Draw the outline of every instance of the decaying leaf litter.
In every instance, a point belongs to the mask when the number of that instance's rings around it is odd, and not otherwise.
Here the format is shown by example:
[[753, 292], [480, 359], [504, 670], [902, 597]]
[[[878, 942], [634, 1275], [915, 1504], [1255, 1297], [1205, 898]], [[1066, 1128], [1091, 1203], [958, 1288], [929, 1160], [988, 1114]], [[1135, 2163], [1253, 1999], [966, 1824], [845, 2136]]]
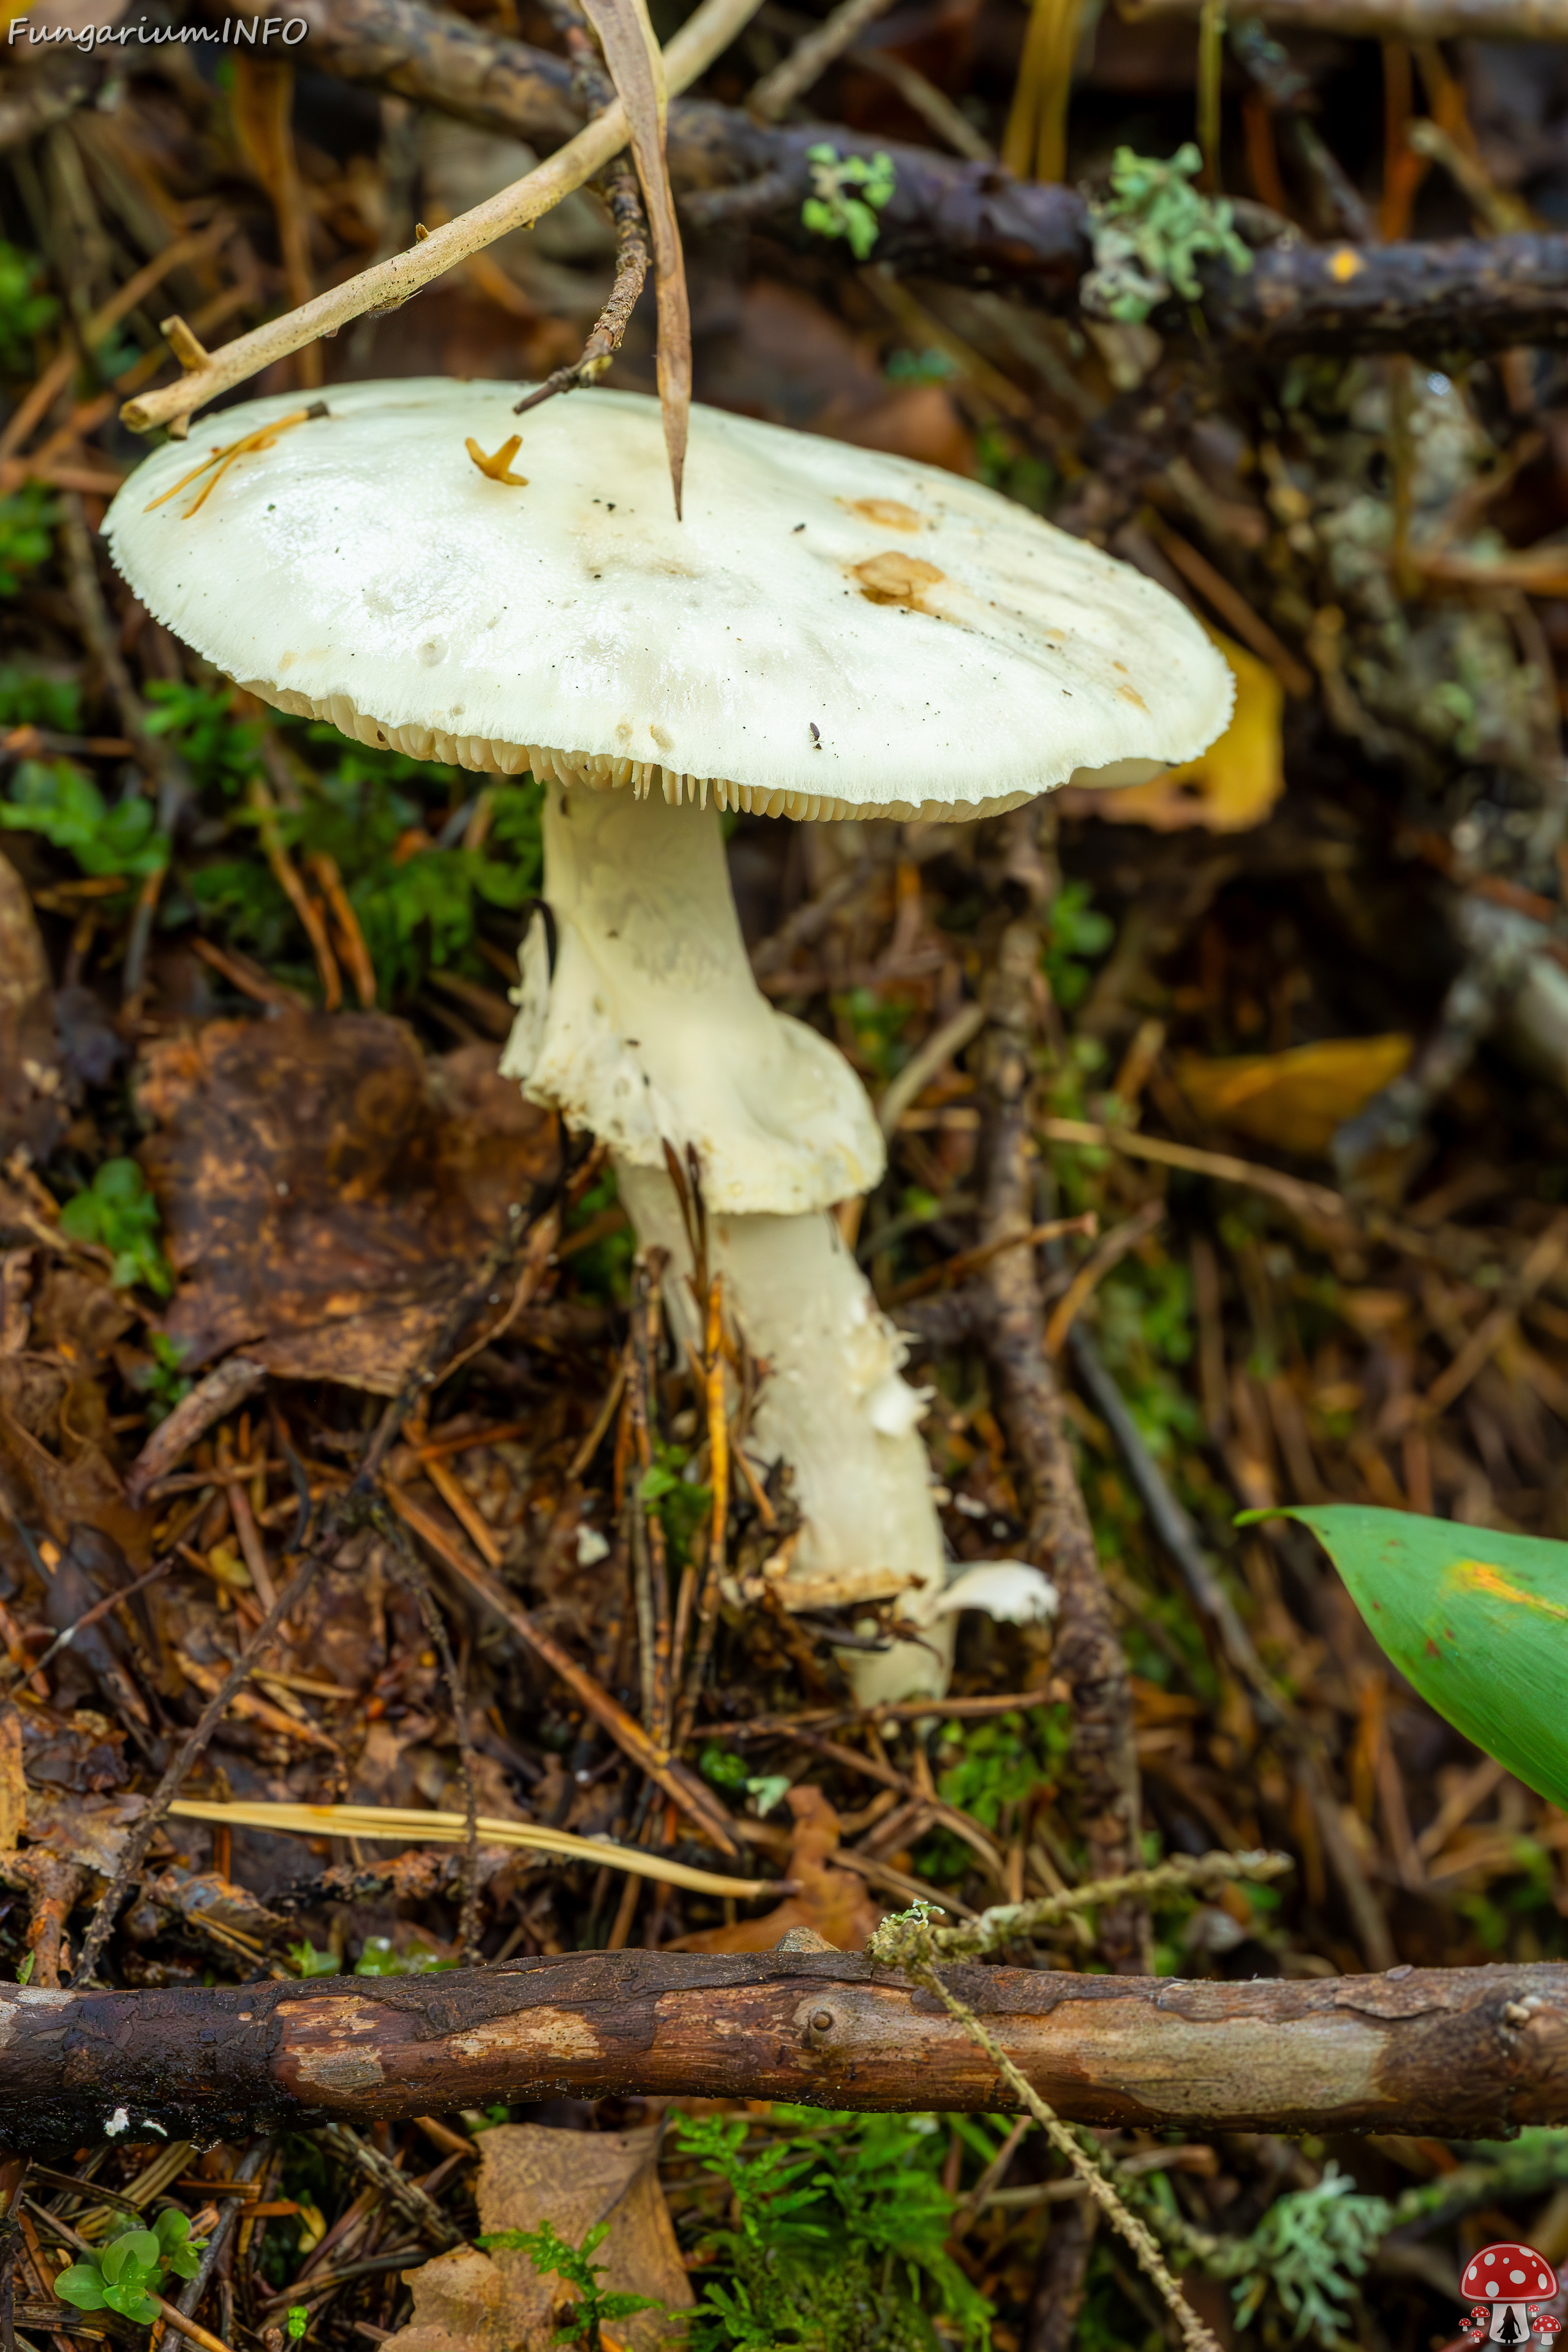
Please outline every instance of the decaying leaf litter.
[[[859, 1716], [846, 1699], [844, 1615], [778, 1604], [793, 1517], [787, 1476], [746, 1450], [748, 1401], [763, 1377], [717, 1298], [700, 1361], [673, 1345], [587, 1139], [563, 1137], [495, 1072], [537, 882], [536, 789], [349, 746], [208, 674], [125, 594], [93, 531], [136, 450], [114, 410], [164, 369], [162, 316], [182, 361], [461, 215], [572, 130], [581, 27], [389, 10], [404, 63], [345, 10], [313, 16], [303, 63], [236, 54], [229, 75], [135, 51], [110, 105], [74, 60], [16, 77], [7, 118], [5, 939], [0, 1413], [8, 1692], [0, 1718], [5, 1957], [32, 1983], [70, 1983], [102, 1894], [231, 1663], [287, 1593], [334, 1506], [332, 1551], [236, 1692], [122, 1893], [105, 1981], [149, 1988], [679, 1944], [853, 1948], [921, 1897], [968, 1916], [1169, 1853], [1286, 1852], [1291, 1874], [1067, 1913], [1006, 1957], [1287, 1980], [1558, 1955], [1563, 1817], [1453, 1734], [1394, 1677], [1304, 1532], [1235, 1529], [1237, 1507], [1348, 1500], [1559, 1536], [1567, 1314], [1557, 641], [1557, 362], [1470, 331], [1461, 273], [1408, 339], [1421, 356], [1382, 356], [1377, 331], [1251, 356], [1231, 319], [1254, 286], [1347, 255], [1339, 282], [1385, 270], [1375, 237], [1494, 232], [1552, 218], [1561, 163], [1529, 55], [1237, 26], [1225, 65], [1218, 162], [1244, 250], [1172, 156], [1214, 96], [1213, 40], [1108, 17], [1067, 123], [1101, 228], [1076, 306], [1056, 316], [979, 283], [973, 228], [931, 221], [951, 154], [1060, 170], [1060, 58], [1072, 29], [1045, 7], [859, 18], [791, 94], [805, 18], [765, 9], [723, 56], [706, 118], [672, 110], [699, 397], [978, 474], [1181, 593], [1220, 638], [1239, 680], [1232, 732], [1192, 769], [1116, 800], [1074, 793], [980, 828], [739, 822], [729, 841], [754, 970], [774, 1001], [833, 1036], [879, 1097], [893, 1172], [842, 1221], [934, 1397], [924, 1427], [954, 1559], [1037, 1557], [1058, 1579], [1055, 1628], [966, 1620], [950, 1711]], [[125, 2331], [49, 2296], [124, 2212], [182, 2214], [208, 2248], [184, 2281], [173, 2218], [136, 2284], [229, 2346], [302, 2332], [544, 2341], [542, 2226], [623, 2265], [599, 2283], [707, 2305], [702, 2341], [1152, 2339], [1171, 2324], [1040, 2135], [1007, 2118], [870, 2116], [558, 2099], [205, 2150], [136, 2137], [34, 2167], [23, 2199], [13, 2323], [26, 2338]], [[1225, 2336], [1446, 2341], [1463, 2253], [1487, 2235], [1568, 2254], [1568, 2143], [1105, 2132], [1087, 2136]], [[634, 195], [573, 198], [395, 313], [274, 364], [301, 408], [346, 373], [542, 377], [574, 364], [640, 229]], [[500, 1841], [491, 1824], [612, 1839], [761, 1892], [727, 1896]], [[442, 1816], [440, 1843], [288, 1832], [268, 1805]], [[501, 2161], [539, 2126], [572, 2130], [583, 2187]], [[652, 320], [635, 311], [613, 382], [652, 384]], [[1384, 130], [1345, 103], [1382, 68]], [[710, 1672], [689, 1677], [721, 1558]], [[668, 2322], [628, 2313], [605, 2336], [657, 2341]], [[496, 2231], [533, 2233], [529, 2252], [462, 2251]]]

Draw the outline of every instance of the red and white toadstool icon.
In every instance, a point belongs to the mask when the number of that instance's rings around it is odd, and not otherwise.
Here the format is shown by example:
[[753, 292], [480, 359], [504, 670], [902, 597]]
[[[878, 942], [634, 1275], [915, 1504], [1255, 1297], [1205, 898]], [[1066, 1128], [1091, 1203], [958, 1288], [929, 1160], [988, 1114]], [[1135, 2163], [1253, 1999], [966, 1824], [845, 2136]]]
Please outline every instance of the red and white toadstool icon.
[[1534, 2334], [1546, 2343], [1562, 2331], [1563, 2322], [1547, 2312], [1533, 2317]]
[[[1534, 2334], [1547, 2339], [1558, 2334], [1561, 2323], [1548, 2316], [1537, 2316], [1530, 2306], [1558, 2293], [1557, 2275], [1542, 2256], [1526, 2245], [1499, 2243], [1483, 2248], [1473, 2257], [1462, 2274], [1461, 2292], [1477, 2297], [1477, 2305], [1489, 2319], [1485, 2333], [1489, 2341], [1521, 2347], [1530, 2344]], [[1466, 2334], [1475, 2326], [1476, 2313], [1473, 2309]]]

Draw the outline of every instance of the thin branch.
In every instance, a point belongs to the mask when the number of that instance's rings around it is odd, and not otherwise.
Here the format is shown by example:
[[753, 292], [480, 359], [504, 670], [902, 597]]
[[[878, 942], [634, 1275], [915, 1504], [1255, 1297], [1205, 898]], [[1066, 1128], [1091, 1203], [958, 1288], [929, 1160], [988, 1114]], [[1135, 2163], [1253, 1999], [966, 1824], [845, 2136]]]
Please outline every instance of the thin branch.
[[[355, 2123], [548, 2096], [765, 2098], [875, 2111], [900, 2107], [994, 2114], [1015, 2104], [992, 2061], [927, 1993], [864, 1956], [827, 1952], [717, 1955], [626, 1950], [575, 1953], [407, 1979], [343, 1979], [55, 1995], [0, 1984], [0, 2102], [9, 2147], [45, 2152], [96, 2137], [114, 2105], [183, 2138], [233, 2139], [250, 2126], [299, 2129], [314, 2118]], [[1042, 2096], [1064, 2120], [1150, 2131], [1402, 2132], [1490, 2140], [1517, 2126], [1568, 2125], [1568, 1966], [1546, 1962], [1313, 1979], [1185, 1982], [979, 1964], [955, 1967], [948, 1980]]]
[[892, 0], [842, 0], [824, 23], [802, 39], [789, 56], [755, 85], [747, 99], [748, 110], [763, 121], [779, 120], [797, 98], [813, 86], [838, 58], [851, 47], [864, 28], [888, 11]]
[[[141, 433], [190, 415], [231, 387], [368, 312], [394, 310], [431, 281], [512, 230], [530, 226], [599, 172], [626, 143], [628, 134], [626, 110], [617, 100], [542, 165], [491, 199], [433, 230], [414, 247], [208, 355], [185, 332], [195, 361], [179, 383], [126, 402], [120, 414], [129, 428]], [[665, 73], [671, 93], [684, 89], [711, 65], [751, 19], [760, 0], [704, 0], [665, 52]]]
[[647, 218], [633, 170], [623, 156], [617, 158], [594, 184], [609, 210], [616, 236], [616, 275], [612, 290], [577, 361], [552, 372], [541, 385], [517, 404], [513, 413], [521, 415], [553, 396], [595, 383], [603, 376], [619, 349], [651, 266]]

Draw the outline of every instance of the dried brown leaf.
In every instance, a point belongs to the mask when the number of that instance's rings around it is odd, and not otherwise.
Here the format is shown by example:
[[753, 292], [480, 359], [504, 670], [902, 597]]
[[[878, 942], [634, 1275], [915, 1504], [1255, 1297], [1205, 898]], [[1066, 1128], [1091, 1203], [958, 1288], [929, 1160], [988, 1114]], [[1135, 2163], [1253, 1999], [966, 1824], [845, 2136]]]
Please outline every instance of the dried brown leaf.
[[807, 1783], [790, 1789], [785, 1799], [795, 1821], [787, 1869], [798, 1890], [762, 1917], [693, 1934], [665, 1948], [728, 1953], [771, 1951], [790, 1930], [805, 1928], [819, 1936], [826, 1946], [844, 1951], [861, 1951], [883, 1916], [859, 1877], [831, 1864], [840, 1840], [838, 1815], [822, 1790]]
[[89, 1528], [112, 1539], [138, 1569], [148, 1562], [154, 1513], [132, 1508], [110, 1455], [107, 1405], [100, 1384], [83, 1372], [36, 1353], [0, 1357], [0, 1483], [30, 1523], [40, 1521], [56, 1543], [68, 1544], [76, 1527]]
[[[536, 2230], [545, 2220], [574, 2247], [597, 2222], [608, 2221], [609, 2231], [594, 2259], [605, 2266], [605, 2291], [643, 2294], [679, 2311], [694, 2301], [656, 2169], [658, 2128], [618, 2133], [589, 2133], [503, 2125], [482, 2134], [477, 2194], [482, 2233]], [[389, 2339], [387, 2352], [544, 2352], [553, 2342], [562, 2282], [537, 2274], [525, 2252], [499, 2249], [490, 2254], [465, 2246], [405, 2274], [414, 2296], [413, 2319]], [[616, 2323], [616, 2336], [631, 2352], [652, 2352], [679, 2337], [668, 2315], [654, 2309]]]
[[139, 1100], [157, 1127], [141, 1155], [162, 1209], [170, 1256], [181, 1281], [164, 1325], [192, 1370], [236, 1348], [279, 1377], [331, 1380], [389, 1394], [437, 1331], [455, 1292], [505, 1226], [506, 1214], [556, 1162], [557, 1128], [496, 1073], [498, 1046], [474, 1045], [431, 1062], [405, 1024], [383, 1015], [294, 1013], [261, 1023], [218, 1022], [155, 1042], [149, 1054]]
[[666, 152], [667, 91], [663, 58], [643, 0], [584, 0], [585, 11], [600, 42], [612, 79], [626, 111], [633, 153], [647, 214], [655, 265], [658, 310], [658, 381], [677, 516], [681, 514], [683, 477], [692, 384], [691, 331], [684, 260]]

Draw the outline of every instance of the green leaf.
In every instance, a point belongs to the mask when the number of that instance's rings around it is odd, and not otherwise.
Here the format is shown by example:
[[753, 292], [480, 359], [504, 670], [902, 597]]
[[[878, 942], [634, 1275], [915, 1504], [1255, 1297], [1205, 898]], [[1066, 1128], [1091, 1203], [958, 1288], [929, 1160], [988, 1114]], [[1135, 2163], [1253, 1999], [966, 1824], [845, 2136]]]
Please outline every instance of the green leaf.
[[105, 1161], [96, 1172], [92, 1183], [66, 1203], [60, 1213], [60, 1228], [70, 1239], [103, 1245], [115, 1255], [110, 1278], [119, 1288], [142, 1283], [161, 1297], [169, 1297], [174, 1285], [159, 1240], [161, 1222], [157, 1203], [136, 1160], [122, 1157]]
[[123, 2279], [130, 2268], [143, 2272], [155, 2271], [159, 2265], [163, 2251], [157, 2237], [151, 2230], [133, 2228], [106, 2245], [100, 2260], [105, 2279], [111, 2284]]
[[[23, 761], [15, 772], [8, 798], [0, 801], [0, 827], [36, 832], [73, 856], [84, 874], [141, 880], [168, 864], [169, 839], [158, 831], [153, 803], [136, 792], [110, 805], [90, 776], [67, 759], [51, 761]], [[0, 500], [0, 594], [4, 590], [5, 543], [4, 500]]]
[[1568, 1543], [1471, 1528], [1391, 1510], [1343, 1505], [1299, 1507], [1276, 1514], [1247, 1513], [1238, 1524], [1272, 1515], [1293, 1517], [1310, 1528], [1329, 1552], [1370, 1629], [1394, 1664], [1437, 1713], [1549, 1801], [1568, 1804]]
[[[330, 1949], [322, 1950], [307, 1941], [288, 1946], [288, 1954], [303, 1979], [336, 1975], [340, 1970], [341, 1964], [336, 1955]], [[371, 1973], [362, 1968], [359, 1973]]]
[[145, 2274], [137, 2270], [118, 2284], [105, 2284], [103, 2290], [104, 2303], [125, 2317], [147, 2326], [160, 2315], [158, 2306], [146, 2292]]
[[103, 2287], [97, 2263], [78, 2262], [73, 2263], [56, 2279], [55, 2293], [62, 2300], [84, 2311], [99, 2310], [106, 2306]]
[[28, 374], [35, 367], [34, 340], [55, 318], [60, 307], [57, 299], [47, 290], [47, 268], [40, 257], [0, 239], [0, 367], [9, 373]]

